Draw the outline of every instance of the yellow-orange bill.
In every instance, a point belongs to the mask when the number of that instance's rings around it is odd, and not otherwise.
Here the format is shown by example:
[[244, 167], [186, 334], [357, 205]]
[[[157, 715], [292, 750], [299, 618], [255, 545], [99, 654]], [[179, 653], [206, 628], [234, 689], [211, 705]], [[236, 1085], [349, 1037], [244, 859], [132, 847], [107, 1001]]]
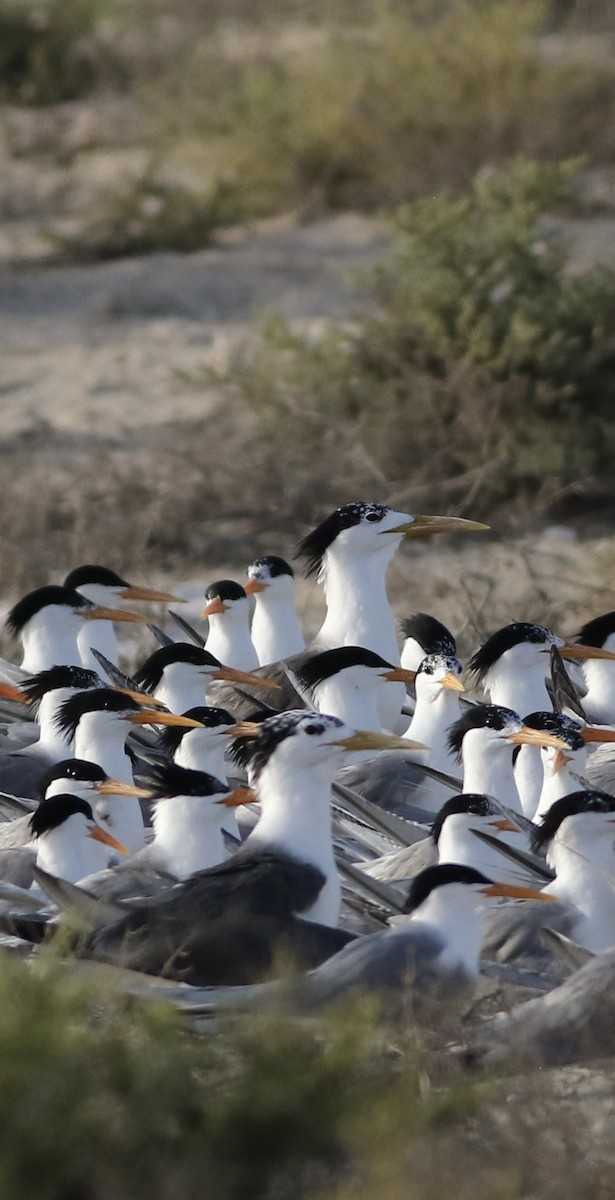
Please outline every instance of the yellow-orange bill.
[[557, 901], [557, 897], [550, 895], [533, 888], [518, 886], [506, 883], [497, 882], [479, 889], [484, 895], [498, 897], [507, 897], [517, 899], [531, 899], [550, 902]]
[[589, 743], [595, 742], [596, 743], [615, 741], [615, 730], [603, 729], [592, 727], [586, 727], [581, 730], [581, 736], [584, 742]]
[[409, 669], [405, 669], [400, 667], [396, 668], [382, 672], [382, 678], [388, 681], [399, 682], [413, 684], [416, 678], [417, 672]]
[[177, 714], [171, 713], [166, 711], [142, 709], [139, 713], [129, 713], [124, 719], [135, 725], [155, 724], [171, 726], [177, 726], [191, 728], [203, 728], [202, 722]]
[[506, 735], [506, 739], [514, 744], [529, 745], [540, 747], [549, 747], [566, 750], [568, 746], [566, 742], [556, 736], [547, 732], [533, 729], [527, 726], [523, 726], [520, 730], [515, 733]]
[[201, 618], [210, 617], [210, 616], [224, 613], [228, 607], [220, 597], [216, 597], [208, 603], [200, 614]]
[[91, 839], [108, 846], [111, 848], [124, 855], [130, 854], [125, 846], [104, 829], [97, 825], [90, 826], [88, 835]]
[[149, 790], [115, 779], [108, 779], [94, 785], [94, 789], [100, 794], [107, 795], [123, 795], [141, 798], [149, 798], [151, 794]]
[[500, 818], [489, 822], [490, 825], [502, 832], [508, 832], [519, 833], [519, 827], [506, 818]]
[[258, 802], [259, 798], [252, 788], [245, 786], [239, 786], [216, 803], [226, 807], [232, 808], [247, 804]]
[[135, 701], [139, 705], [165, 708], [164, 702], [146, 693], [122, 687], [118, 685], [109, 685], [115, 690], [126, 695]]
[[465, 689], [464, 686], [459, 677], [452, 672], [448, 672], [446, 676], [440, 681], [443, 688], [464, 693]]
[[574, 643], [567, 643], [559, 648], [559, 652], [562, 657], [570, 659], [578, 659], [582, 660], [595, 659], [615, 660], [615, 652], [604, 650], [603, 648]]
[[437, 516], [415, 515], [411, 521], [403, 523], [393, 529], [379, 531], [383, 534], [387, 533], [402, 533], [407, 537], [425, 537], [443, 533], [451, 533], [489, 530], [489, 526], [483, 523], [458, 517], [448, 516]]
[[390, 750], [397, 749], [402, 750], [429, 749], [424, 743], [393, 735], [361, 730], [357, 730], [354, 734], [331, 743], [342, 747], [349, 751], [374, 750]]
[[227, 666], [222, 666], [211, 673], [213, 679], [239, 683], [247, 685], [256, 686], [267, 689], [278, 689], [280, 685], [274, 681], [266, 677], [243, 671]]
[[249, 578], [243, 585], [245, 591], [247, 595], [253, 595], [265, 591], [269, 585], [254, 578]]
[[143, 601], [155, 603], [182, 603], [186, 602], [182, 598], [170, 593], [146, 587], [130, 585], [119, 593], [120, 598], [124, 600]]
[[28, 697], [18, 688], [8, 683], [0, 682], [0, 697], [4, 699], [14, 701], [20, 703], [29, 703]]
[[76, 614], [85, 619], [90, 620], [106, 620], [117, 622], [147, 624], [151, 619], [145, 615], [141, 615], [127, 610], [122, 610], [104, 606], [96, 605], [92, 607], [75, 609]]

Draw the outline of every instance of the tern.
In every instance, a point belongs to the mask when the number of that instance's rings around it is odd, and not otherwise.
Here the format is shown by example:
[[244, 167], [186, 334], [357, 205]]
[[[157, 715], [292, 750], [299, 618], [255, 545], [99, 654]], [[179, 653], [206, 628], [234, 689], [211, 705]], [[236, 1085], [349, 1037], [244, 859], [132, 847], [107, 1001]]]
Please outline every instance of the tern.
[[84, 622], [105, 621], [146, 624], [147, 618], [129, 611], [95, 605], [79, 592], [70, 588], [48, 585], [28, 593], [11, 608], [6, 621], [7, 627], [12, 634], [20, 637], [23, 649], [22, 671], [31, 674], [46, 670], [58, 664], [83, 666], [77, 638]]
[[[168, 592], [130, 584], [115, 572], [103, 566], [92, 564], [86, 564], [72, 570], [63, 581], [63, 586], [77, 591], [97, 606], [113, 607], [126, 601], [145, 601], [149, 603], [166, 604], [182, 600]], [[95, 621], [80, 629], [77, 640], [83, 666], [100, 672], [100, 664], [91, 651], [97, 649], [116, 665], [118, 658], [118, 646], [113, 626], [107, 621]]]
[[259, 661], [250, 633], [250, 604], [243, 586], [232, 580], [224, 579], [211, 584], [205, 592], [205, 606], [201, 614], [202, 618], [208, 618], [209, 628], [205, 649], [220, 661], [231, 667], [246, 671], [253, 671], [259, 667]]
[[254, 610], [251, 628], [252, 641], [261, 667], [301, 653], [305, 647], [305, 641], [296, 612], [294, 596], [294, 570], [286, 560], [276, 555], [267, 555], [255, 559], [248, 568], [245, 589], [246, 595], [254, 597]]

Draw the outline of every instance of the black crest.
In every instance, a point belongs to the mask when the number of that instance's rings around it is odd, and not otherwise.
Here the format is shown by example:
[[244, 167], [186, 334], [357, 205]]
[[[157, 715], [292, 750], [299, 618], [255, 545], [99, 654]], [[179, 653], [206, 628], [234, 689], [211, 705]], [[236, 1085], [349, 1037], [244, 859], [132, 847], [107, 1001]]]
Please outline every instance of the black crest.
[[611, 611], [591, 620], [582, 626], [575, 640], [584, 645], [596, 647], [602, 647], [610, 635], [615, 634], [615, 611]]
[[129, 583], [113, 571], [103, 566], [92, 564], [86, 564], [72, 570], [66, 577], [64, 581], [64, 586], [75, 589], [91, 584], [105, 586], [113, 588], [124, 587], [129, 587]]
[[87, 713], [101, 711], [120, 714], [125, 714], [142, 711], [141, 707], [128, 695], [106, 688], [98, 688], [80, 692], [67, 699], [60, 707], [56, 722], [57, 729], [70, 738], [74, 737], [80, 719]]
[[615, 812], [615, 797], [605, 792], [597, 791], [580, 790], [564, 797], [555, 802], [544, 815], [541, 823], [536, 829], [532, 837], [532, 850], [537, 853], [552, 840], [563, 821], [570, 817], [586, 812], [603, 813]]
[[531, 714], [524, 718], [524, 724], [529, 727], [540, 731], [553, 734], [565, 741], [572, 750], [580, 750], [585, 745], [581, 733], [582, 727], [581, 723], [571, 718], [555, 712], [540, 711]]
[[468, 669], [474, 673], [478, 683], [483, 683], [489, 671], [505, 652], [522, 643], [544, 644], [545, 648], [551, 645], [554, 635], [546, 627], [526, 622], [514, 622], [494, 633], [476, 652], [470, 661]]
[[[183, 715], [199, 722], [206, 728], [222, 728], [229, 727], [236, 723], [235, 719], [226, 709], [205, 705], [194, 707], [187, 711]], [[190, 727], [172, 726], [166, 726], [159, 735], [159, 745], [166, 754], [172, 757], [186, 734], [193, 732]]]
[[457, 652], [455, 639], [448, 629], [439, 621], [431, 615], [419, 612], [401, 621], [400, 626], [404, 638], [412, 638], [421, 646], [425, 654], [442, 654], [448, 657], [456, 657]]
[[170, 798], [181, 795], [200, 796], [206, 797], [217, 794], [227, 794], [230, 790], [227, 783], [206, 772], [181, 767], [171, 762], [153, 764], [142, 777], [144, 784], [152, 793], [152, 799]]
[[461, 758], [463, 738], [470, 729], [488, 728], [501, 732], [511, 725], [519, 729], [522, 723], [519, 715], [512, 710], [502, 706], [483, 704], [479, 704], [467, 708], [461, 717], [450, 727], [448, 735], [448, 744], [450, 751]]
[[481, 817], [502, 815], [496, 805], [485, 794], [463, 793], [448, 799], [441, 807], [434, 821], [431, 833], [433, 840], [437, 845], [445, 820], [451, 815], [465, 813]]
[[375, 670], [385, 671], [394, 669], [393, 665], [374, 652], [359, 646], [345, 646], [334, 648], [309, 657], [296, 669], [297, 676], [304, 686], [311, 689], [316, 687], [339, 672], [354, 666], [363, 666]]
[[164, 669], [173, 663], [185, 663], [198, 667], [208, 667], [215, 671], [221, 665], [218, 659], [202, 648], [190, 643], [181, 642], [163, 646], [153, 652], [150, 656], [135, 673], [134, 679], [144, 690], [153, 692], [159, 684]]
[[426, 868], [415, 877], [411, 884], [406, 902], [404, 906], [404, 911], [410, 913], [416, 910], [428, 897], [435, 888], [450, 884], [482, 885], [487, 886], [494, 882], [473, 868], [457, 864], [444, 864]]
[[69, 818], [77, 813], [82, 813], [89, 821], [94, 822], [94, 815], [90, 804], [85, 800], [77, 796], [68, 794], [59, 794], [42, 802], [32, 815], [29, 823], [33, 838], [37, 838], [49, 831], [60, 826]]
[[48, 692], [56, 689], [65, 688], [85, 689], [102, 686], [103, 682], [95, 671], [73, 666], [57, 665], [49, 669], [38, 673], [23, 681], [20, 685], [20, 689], [25, 695], [29, 704], [37, 708], [41, 700]]
[[32, 618], [45, 607], [55, 605], [75, 609], [92, 607], [91, 602], [78, 592], [73, 589], [56, 585], [48, 585], [36, 589], [20, 599], [11, 609], [6, 619], [6, 626], [10, 632], [16, 635], [20, 633]]
[[381, 522], [390, 510], [389, 506], [368, 502], [347, 504], [335, 510], [298, 544], [296, 556], [304, 562], [307, 576], [317, 575], [321, 569], [325, 553], [342, 531], [359, 524], [364, 520], [373, 523]]
[[55, 764], [46, 771], [39, 781], [39, 792], [42, 799], [45, 795], [47, 789], [56, 779], [70, 779], [88, 783], [96, 783], [103, 782], [107, 777], [106, 772], [97, 764], [82, 759], [72, 758], [63, 760]]
[[243, 586], [233, 580], [227, 579], [224, 579], [213, 582], [207, 589], [204, 594], [205, 601], [208, 602], [218, 598], [222, 601], [234, 601], [247, 598]]

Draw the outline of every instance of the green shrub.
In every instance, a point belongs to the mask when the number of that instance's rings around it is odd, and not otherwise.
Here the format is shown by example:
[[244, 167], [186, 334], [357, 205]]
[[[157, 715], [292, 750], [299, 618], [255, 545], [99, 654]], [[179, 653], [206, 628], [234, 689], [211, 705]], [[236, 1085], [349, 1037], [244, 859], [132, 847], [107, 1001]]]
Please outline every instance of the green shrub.
[[453, 198], [442, 195], [404, 207], [396, 220], [396, 250], [366, 281], [378, 311], [347, 329], [305, 338], [277, 320], [265, 327], [263, 338], [236, 369], [228, 384], [247, 407], [262, 434], [260, 450], [278, 486], [284, 486], [275, 463], [281, 461], [298, 503], [316, 477], [327, 498], [379, 484], [390, 493], [443, 506], [443, 496], [482, 515], [514, 500], [524, 510], [598, 487], [610, 490], [615, 438], [611, 420], [615, 390], [615, 272], [601, 267], [575, 277], [567, 273], [567, 243], [544, 216], [571, 198], [574, 164], [544, 166], [521, 159], [505, 171], [479, 174], [469, 197]]
[[0, 100], [38, 105], [74, 99], [90, 89], [97, 76], [92, 40], [101, 9], [100, 0], [0, 0]]
[[234, 183], [244, 192], [246, 208], [254, 215], [298, 206], [307, 211], [329, 208], [390, 206], [446, 188], [465, 190], [481, 164], [500, 162], [516, 154], [557, 159], [582, 152], [599, 162], [613, 160], [615, 126], [604, 119], [615, 103], [615, 73], [607, 58], [583, 61], [570, 50], [548, 57], [540, 51], [547, 6], [539, 0], [474, 0], [430, 5], [417, 0], [401, 5], [387, 0], [361, 5], [342, 3], [302, 25], [289, 13], [286, 26], [269, 22], [261, 39], [238, 36], [234, 53], [215, 36], [197, 42], [147, 97], [158, 113], [158, 134], [168, 146], [191, 155], [198, 144], [208, 146], [208, 168]]

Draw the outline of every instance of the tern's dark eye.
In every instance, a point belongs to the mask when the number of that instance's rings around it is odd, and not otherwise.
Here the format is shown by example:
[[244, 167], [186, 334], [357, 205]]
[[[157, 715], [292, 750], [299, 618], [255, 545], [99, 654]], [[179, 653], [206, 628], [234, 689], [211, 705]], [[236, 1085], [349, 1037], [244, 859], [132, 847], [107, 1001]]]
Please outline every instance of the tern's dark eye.
[[319, 722], [312, 722], [304, 726], [304, 731], [309, 735], [318, 735], [323, 733], [325, 728], [323, 724]]
[[383, 514], [378, 513], [373, 511], [366, 513], [365, 517], [366, 521], [373, 523], [382, 521]]

